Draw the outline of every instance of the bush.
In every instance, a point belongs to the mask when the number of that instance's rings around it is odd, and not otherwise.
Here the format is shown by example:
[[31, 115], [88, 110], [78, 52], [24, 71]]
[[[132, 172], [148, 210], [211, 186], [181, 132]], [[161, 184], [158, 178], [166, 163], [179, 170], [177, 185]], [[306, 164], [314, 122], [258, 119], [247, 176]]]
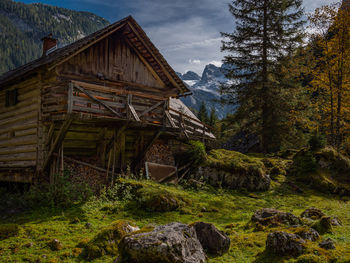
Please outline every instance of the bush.
[[321, 149], [325, 147], [326, 145], [326, 140], [325, 136], [318, 133], [315, 133], [309, 140], [308, 145], [309, 143], [310, 148], [312, 151], [316, 151]]
[[15, 224], [3, 224], [5, 225], [0, 225], [0, 240], [6, 239], [7, 238], [12, 237], [17, 235], [19, 231], [19, 226]]
[[203, 143], [198, 141], [190, 141], [188, 147], [187, 151], [181, 153], [176, 156], [176, 158], [180, 166], [185, 165], [189, 163], [193, 163], [190, 166], [195, 168], [199, 166], [205, 161], [207, 156], [206, 153], [205, 147]]
[[92, 191], [88, 185], [83, 183], [75, 183], [70, 180], [71, 177], [69, 172], [65, 171], [62, 175], [55, 175], [53, 184], [45, 183], [31, 187], [29, 191], [24, 195], [24, 199], [28, 206], [33, 208], [38, 207], [67, 207], [75, 203], [85, 201], [92, 196]]

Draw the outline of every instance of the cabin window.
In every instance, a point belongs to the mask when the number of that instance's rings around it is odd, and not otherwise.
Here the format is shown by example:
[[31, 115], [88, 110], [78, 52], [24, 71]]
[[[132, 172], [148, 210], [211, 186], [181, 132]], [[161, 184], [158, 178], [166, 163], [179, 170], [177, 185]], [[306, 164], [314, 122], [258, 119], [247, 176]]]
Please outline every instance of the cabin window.
[[5, 106], [8, 107], [16, 105], [18, 102], [18, 89], [14, 89], [12, 90], [7, 90], [6, 93], [6, 97]]

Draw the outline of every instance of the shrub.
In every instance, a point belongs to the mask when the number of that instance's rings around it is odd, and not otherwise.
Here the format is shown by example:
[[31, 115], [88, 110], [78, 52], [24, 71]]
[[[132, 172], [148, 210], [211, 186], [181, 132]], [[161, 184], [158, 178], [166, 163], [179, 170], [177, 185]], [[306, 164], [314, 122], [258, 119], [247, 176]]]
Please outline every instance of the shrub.
[[180, 166], [185, 165], [189, 163], [191, 163], [191, 167], [197, 167], [201, 165], [206, 159], [206, 152], [205, 147], [203, 143], [198, 141], [190, 141], [187, 150], [177, 155], [176, 158]]
[[312, 151], [316, 151], [321, 149], [325, 147], [326, 145], [326, 140], [325, 136], [318, 133], [314, 133], [309, 140], [308, 145], [309, 143], [310, 148]]
[[75, 203], [84, 201], [88, 199], [92, 196], [92, 191], [90, 187], [86, 184], [82, 183], [75, 183], [70, 180], [71, 177], [69, 172], [65, 171], [62, 175], [54, 175], [54, 184], [44, 183], [31, 187], [29, 191], [24, 195], [24, 199], [27, 204], [32, 208], [37, 207], [67, 207]]

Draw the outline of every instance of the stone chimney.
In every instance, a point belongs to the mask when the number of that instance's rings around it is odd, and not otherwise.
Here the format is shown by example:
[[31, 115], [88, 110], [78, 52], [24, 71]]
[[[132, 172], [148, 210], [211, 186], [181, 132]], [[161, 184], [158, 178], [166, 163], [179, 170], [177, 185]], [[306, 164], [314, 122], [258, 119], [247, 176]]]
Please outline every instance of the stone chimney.
[[41, 55], [45, 56], [47, 55], [56, 49], [57, 49], [57, 39], [54, 39], [52, 36], [52, 34], [50, 34], [41, 39], [43, 42], [43, 54]]

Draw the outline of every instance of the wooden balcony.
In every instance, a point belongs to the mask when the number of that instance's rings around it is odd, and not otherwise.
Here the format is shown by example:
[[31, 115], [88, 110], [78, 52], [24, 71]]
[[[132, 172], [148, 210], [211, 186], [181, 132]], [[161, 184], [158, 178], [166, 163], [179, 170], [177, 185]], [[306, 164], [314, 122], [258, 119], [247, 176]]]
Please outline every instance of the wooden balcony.
[[99, 85], [91, 83], [71, 80], [67, 88], [59, 93], [43, 97], [43, 109], [44, 119], [48, 121], [58, 121], [66, 119], [68, 115], [75, 119], [84, 120], [109, 121], [126, 121], [131, 123], [149, 126], [149, 125], [162, 127], [166, 130], [182, 134], [189, 139], [215, 139], [210, 130], [210, 127], [200, 122], [192, 112], [184, 105], [178, 99], [166, 98], [146, 93]]

